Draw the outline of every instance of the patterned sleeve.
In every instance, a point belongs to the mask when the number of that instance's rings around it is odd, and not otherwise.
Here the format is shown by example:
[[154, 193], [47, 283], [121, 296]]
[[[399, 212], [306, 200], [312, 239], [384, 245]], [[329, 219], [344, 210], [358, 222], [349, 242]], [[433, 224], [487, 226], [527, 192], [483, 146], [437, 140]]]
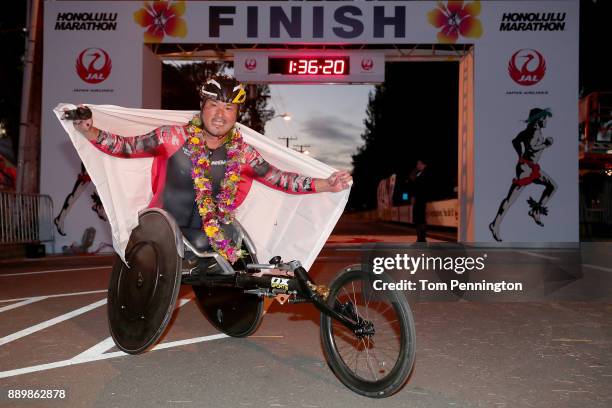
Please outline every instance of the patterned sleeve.
[[256, 180], [272, 188], [294, 194], [299, 194], [314, 193], [315, 189], [313, 181], [313, 178], [290, 172], [283, 171], [275, 167], [266, 161], [256, 149], [246, 143], [244, 151], [246, 164], [250, 166], [254, 171]]
[[103, 152], [113, 156], [125, 158], [138, 158], [165, 155], [171, 150], [170, 146], [179, 146], [183, 144], [187, 138], [187, 134], [184, 126], [162, 126], [146, 134], [130, 137], [120, 136], [107, 131], [100, 130], [98, 137], [92, 141], [93, 145]]

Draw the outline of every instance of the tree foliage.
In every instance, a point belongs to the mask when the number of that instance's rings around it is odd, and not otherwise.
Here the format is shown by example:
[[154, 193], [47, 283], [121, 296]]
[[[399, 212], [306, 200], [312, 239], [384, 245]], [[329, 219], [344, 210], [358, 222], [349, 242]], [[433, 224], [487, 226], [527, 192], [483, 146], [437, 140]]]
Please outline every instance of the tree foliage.
[[9, 2], [3, 10], [0, 19], [0, 44], [2, 44], [2, 57], [0, 61], [0, 76], [2, 83], [0, 90], [0, 120], [6, 133], [4, 141], [0, 134], [0, 153], [6, 156], [12, 160], [16, 160], [16, 151], [18, 143], [23, 73], [23, 57], [25, 46], [26, 32], [24, 31], [26, 15], [26, 6], [21, 2]]
[[375, 209], [378, 183], [393, 174], [397, 174], [396, 189], [396, 201], [401, 200], [401, 192], [408, 192], [407, 179], [418, 158], [428, 161], [435, 178], [434, 199], [452, 197], [457, 175], [457, 134], [458, 70], [457, 63], [386, 63], [385, 83], [376, 86], [374, 91], [370, 93], [362, 137], [364, 143], [353, 157], [353, 172], [354, 184], [349, 202], [349, 209]]

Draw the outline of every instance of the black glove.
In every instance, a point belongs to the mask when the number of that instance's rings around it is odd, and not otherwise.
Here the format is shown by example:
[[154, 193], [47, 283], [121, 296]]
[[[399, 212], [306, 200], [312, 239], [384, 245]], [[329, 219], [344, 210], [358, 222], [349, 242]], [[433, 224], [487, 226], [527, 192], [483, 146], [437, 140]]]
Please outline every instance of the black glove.
[[84, 120], [92, 118], [92, 111], [88, 107], [82, 106], [76, 109], [64, 111], [62, 118], [64, 120]]

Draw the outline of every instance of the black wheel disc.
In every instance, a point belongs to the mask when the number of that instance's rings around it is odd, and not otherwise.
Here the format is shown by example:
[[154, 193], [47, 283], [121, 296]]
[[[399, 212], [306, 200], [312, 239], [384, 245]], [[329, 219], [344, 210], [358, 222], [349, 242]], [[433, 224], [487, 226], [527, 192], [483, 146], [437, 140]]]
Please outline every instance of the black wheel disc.
[[139, 226], [133, 230], [126, 251], [127, 267], [117, 255], [110, 281], [108, 295], [108, 318], [112, 338], [120, 349], [131, 354], [141, 353], [158, 340], [170, 320], [180, 288], [180, 258], [177, 251], [174, 233], [169, 220], [162, 213], [151, 211], [139, 216]]
[[[232, 337], [246, 337], [253, 333], [258, 327], [261, 322], [263, 315], [263, 299], [256, 295], [244, 293], [243, 289], [228, 287], [215, 287], [203, 285], [194, 285], [192, 288], [203, 312], [210, 322], [220, 331]], [[249, 263], [257, 263], [256, 257], [248, 254], [233, 267], [239, 269]], [[244, 250], [248, 249], [243, 245]]]
[[210, 287], [202, 285], [198, 286], [193, 285], [193, 290], [204, 313], [211, 323], [220, 331], [230, 336], [237, 337], [244, 337], [253, 333], [257, 328], [261, 320], [263, 313], [263, 301], [259, 296], [251, 294], [246, 294], [240, 289], [225, 287]]

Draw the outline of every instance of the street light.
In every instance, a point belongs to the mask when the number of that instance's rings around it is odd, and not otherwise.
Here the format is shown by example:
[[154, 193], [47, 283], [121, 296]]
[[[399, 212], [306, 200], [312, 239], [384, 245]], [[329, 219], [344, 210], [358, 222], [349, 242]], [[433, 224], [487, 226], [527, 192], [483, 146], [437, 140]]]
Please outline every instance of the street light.
[[294, 145], [293, 148], [295, 150], [306, 155], [308, 155], [311, 153], [307, 150], [304, 149], [307, 147], [311, 147], [311, 145]]
[[288, 121], [292, 119], [291, 115], [287, 113], [282, 113], [284, 114], [275, 115], [271, 118], [269, 119], [271, 120], [277, 117], [281, 117], [286, 121]]
[[[270, 121], [275, 118], [280, 117], [284, 118], [282, 119], [286, 121], [292, 120], [290, 114], [286, 113], [281, 114], [275, 115], [270, 118]], [[289, 140], [295, 140], [298, 138], [292, 137], [283, 137], [285, 138], [280, 138], [278, 139], [286, 140], [286, 147], [289, 148]]]

